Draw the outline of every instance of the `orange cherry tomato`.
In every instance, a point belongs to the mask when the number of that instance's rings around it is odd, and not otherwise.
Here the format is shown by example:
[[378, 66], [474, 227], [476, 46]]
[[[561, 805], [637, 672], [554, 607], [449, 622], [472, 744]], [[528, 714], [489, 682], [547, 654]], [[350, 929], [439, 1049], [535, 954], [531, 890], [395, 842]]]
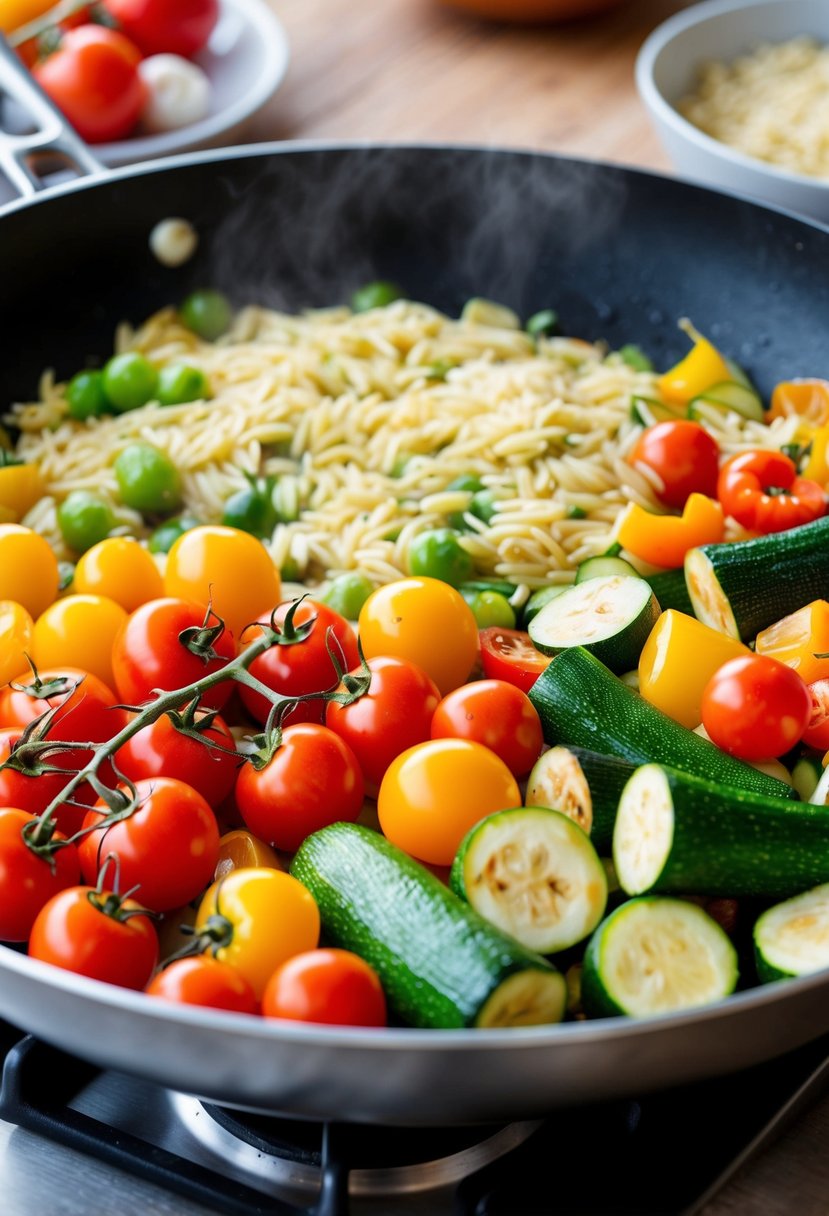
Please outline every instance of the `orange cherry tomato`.
[[144, 990], [156, 966], [158, 955], [158, 939], [151, 920], [141, 913], [140, 905], [131, 900], [122, 901], [110, 891], [97, 892], [89, 887], [73, 886], [57, 894], [41, 909], [34, 923], [29, 944], [29, 956], [84, 976], [131, 989]]
[[33, 657], [38, 667], [47, 668], [67, 664], [89, 671], [109, 686], [114, 686], [112, 653], [114, 641], [127, 619], [127, 614], [120, 604], [105, 596], [73, 594], [56, 601], [40, 615], [35, 623], [32, 642]]
[[256, 538], [235, 528], [217, 525], [203, 525], [184, 532], [169, 550], [164, 577], [165, 594], [195, 602], [205, 607], [211, 602], [214, 613], [223, 620], [234, 635], [238, 636], [244, 627], [270, 612], [280, 601], [280, 577], [265, 546]]
[[771, 399], [768, 420], [796, 415], [814, 426], [822, 426], [829, 423], [829, 381], [816, 378], [803, 378], [779, 383], [774, 388]]
[[149, 995], [177, 1003], [249, 1014], [258, 1014], [259, 1004], [249, 982], [237, 969], [208, 955], [204, 954], [175, 961], [155, 976], [145, 990]]
[[161, 597], [163, 593], [162, 577], [150, 553], [135, 540], [127, 537], [109, 537], [85, 551], [76, 564], [73, 582], [74, 590], [79, 593], [106, 596], [118, 603], [129, 613], [147, 601]]
[[317, 949], [292, 957], [280, 966], [269, 979], [263, 995], [262, 1009], [265, 1016], [304, 1022], [340, 1025], [380, 1027], [386, 1025], [386, 1000], [379, 978], [371, 966], [355, 954], [341, 949]]

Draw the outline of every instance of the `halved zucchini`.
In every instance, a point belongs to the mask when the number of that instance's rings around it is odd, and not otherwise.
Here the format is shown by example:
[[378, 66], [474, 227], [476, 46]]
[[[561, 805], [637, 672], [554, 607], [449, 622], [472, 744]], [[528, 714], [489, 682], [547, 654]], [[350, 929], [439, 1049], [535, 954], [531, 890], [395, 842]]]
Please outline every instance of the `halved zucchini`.
[[649, 585], [644, 579], [615, 574], [608, 577], [593, 578], [573, 586], [545, 606], [529, 624], [529, 634], [536, 647], [543, 652], [554, 655], [574, 647], [584, 647], [615, 672], [624, 672], [636, 667], [642, 648], [659, 615], [659, 606]]
[[551, 954], [565, 950], [586, 938], [601, 920], [607, 901], [606, 873], [586, 833], [562, 812], [538, 806], [510, 809], [492, 814], [473, 827], [461, 844], [451, 870], [450, 887], [488, 922], [538, 954]]
[[702, 1006], [722, 999], [734, 991], [738, 977], [737, 953], [727, 935], [699, 906], [677, 899], [647, 897], [631, 900], [622, 905], [603, 922], [587, 946], [581, 978], [581, 997], [588, 1016], [646, 1016]]
[[769, 909], [761, 915], [754, 927], [753, 936], [758, 975], [763, 983], [812, 973], [829, 967], [829, 884], [824, 884], [794, 897]]

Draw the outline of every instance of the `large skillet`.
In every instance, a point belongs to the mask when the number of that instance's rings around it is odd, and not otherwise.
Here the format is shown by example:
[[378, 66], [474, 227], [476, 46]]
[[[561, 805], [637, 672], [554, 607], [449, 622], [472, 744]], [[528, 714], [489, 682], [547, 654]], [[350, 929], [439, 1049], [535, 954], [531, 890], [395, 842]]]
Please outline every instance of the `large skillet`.
[[[829, 374], [829, 231], [739, 199], [631, 170], [517, 152], [433, 147], [308, 147], [281, 145], [192, 155], [76, 183], [7, 207], [0, 216], [0, 402], [31, 398], [44, 365], [64, 376], [110, 351], [114, 325], [121, 317], [136, 321], [197, 285], [216, 285], [235, 298], [298, 308], [339, 302], [365, 280], [382, 276], [404, 283], [410, 294], [453, 313], [473, 293], [493, 297], [525, 314], [553, 305], [567, 332], [591, 339], [639, 343], [664, 366], [687, 346], [674, 323], [686, 314], [748, 368], [764, 393], [781, 377]], [[394, 1029], [382, 1033], [288, 1026], [168, 1005], [50, 968], [0, 946], [0, 1015], [82, 1057], [226, 1103], [311, 1116], [405, 1124], [488, 1121], [537, 1115], [555, 1106], [666, 1086], [749, 1066], [829, 1031], [829, 974], [743, 993], [707, 1010], [640, 1021], [608, 1021], [511, 1031], [429, 1032]], [[202, 238], [196, 259], [178, 271], [161, 268], [148, 251], [147, 234], [157, 221], [175, 214], [193, 220]]]

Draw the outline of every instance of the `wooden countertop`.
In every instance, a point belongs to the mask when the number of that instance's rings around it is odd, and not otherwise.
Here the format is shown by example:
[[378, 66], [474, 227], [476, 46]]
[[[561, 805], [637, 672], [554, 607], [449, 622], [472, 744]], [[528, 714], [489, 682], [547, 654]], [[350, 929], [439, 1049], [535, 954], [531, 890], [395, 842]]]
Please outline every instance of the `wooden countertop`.
[[[281, 89], [247, 129], [246, 139], [361, 139], [482, 143], [552, 151], [669, 171], [669, 163], [652, 131], [632, 80], [635, 56], [648, 31], [691, 0], [632, 0], [604, 16], [562, 26], [524, 28], [484, 23], [442, 7], [436, 0], [268, 0], [286, 28], [292, 51], [291, 67]], [[778, 1143], [740, 1171], [704, 1210], [703, 1216], [823, 1216], [829, 1213], [829, 1162], [825, 1150], [829, 1113], [829, 1099], [811, 1109]], [[694, 1145], [677, 1146], [676, 1169]]]

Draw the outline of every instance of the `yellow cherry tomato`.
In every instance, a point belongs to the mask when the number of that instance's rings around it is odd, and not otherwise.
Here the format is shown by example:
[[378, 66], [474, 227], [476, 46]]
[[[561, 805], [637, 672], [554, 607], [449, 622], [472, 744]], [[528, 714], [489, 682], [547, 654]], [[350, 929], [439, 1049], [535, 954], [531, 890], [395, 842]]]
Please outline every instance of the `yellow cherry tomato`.
[[296, 879], [280, 870], [269, 868], [242, 868], [234, 871], [210, 887], [203, 897], [196, 919], [197, 932], [215, 927], [217, 948], [212, 951], [218, 959], [232, 965], [246, 977], [260, 999], [269, 978], [278, 966], [293, 956], [315, 948], [319, 941], [320, 918], [317, 906], [310, 892]]
[[14, 523], [0, 524], [0, 599], [9, 599], [18, 602], [36, 619], [57, 597], [59, 584], [59, 573], [57, 560], [47, 541], [41, 536], [30, 529]]
[[377, 804], [379, 821], [386, 837], [410, 855], [430, 864], [446, 866], [451, 864], [462, 840], [471, 827], [491, 813], [521, 805], [520, 789], [508, 767], [494, 752], [474, 741], [444, 737], [416, 745], [395, 758], [381, 781]]
[[37, 466], [33, 464], [11, 464], [0, 467], [0, 507], [10, 514], [13, 520], [19, 520], [42, 496], [45, 488]]
[[0, 0], [0, 32], [7, 34], [12, 32], [27, 24], [48, 11], [55, 6], [55, 0]]
[[115, 687], [111, 658], [114, 639], [127, 620], [127, 612], [112, 599], [103, 596], [72, 594], [54, 603], [38, 617], [34, 627], [32, 643], [34, 661], [39, 668], [45, 669], [70, 665], [88, 671], [99, 677], [109, 687]]
[[149, 552], [133, 539], [125, 537], [112, 537], [103, 540], [86, 551], [78, 560], [74, 574], [74, 589], [77, 593], [105, 596], [119, 604], [129, 613], [150, 600], [163, 597], [163, 581], [159, 570]]
[[0, 686], [5, 685], [27, 668], [26, 655], [31, 652], [34, 623], [30, 614], [21, 604], [10, 600], [0, 601]]
[[478, 628], [474, 613], [458, 591], [440, 580], [427, 577], [411, 577], [381, 586], [369, 596], [359, 615], [359, 634], [365, 657], [391, 656], [411, 661], [427, 673], [437, 685], [442, 697], [465, 682], [476, 660], [478, 652]]
[[215, 879], [220, 879], [239, 869], [246, 868], [265, 868], [282, 869], [280, 862], [274, 849], [248, 831], [241, 829], [233, 829], [220, 837], [219, 858], [216, 866]]
[[234, 528], [218, 525], [204, 525], [189, 530], [182, 534], [169, 551], [164, 578], [164, 591], [166, 595], [190, 600], [205, 606], [210, 602], [214, 611], [237, 637], [245, 626], [272, 610], [280, 601], [281, 587], [279, 574], [262, 542], [249, 534]]

